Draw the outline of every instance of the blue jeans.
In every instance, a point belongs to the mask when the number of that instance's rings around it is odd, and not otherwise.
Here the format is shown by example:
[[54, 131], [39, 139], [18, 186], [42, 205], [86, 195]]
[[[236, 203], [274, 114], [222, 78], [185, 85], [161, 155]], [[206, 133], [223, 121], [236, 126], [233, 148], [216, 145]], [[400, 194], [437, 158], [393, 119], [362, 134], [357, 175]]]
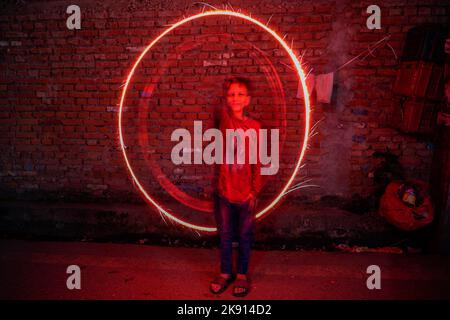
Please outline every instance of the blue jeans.
[[239, 252], [237, 268], [237, 273], [247, 275], [251, 248], [253, 240], [254, 222], [254, 216], [249, 202], [238, 204], [229, 202], [228, 199], [219, 196], [216, 203], [215, 214], [220, 240], [221, 273], [228, 274], [232, 274], [232, 242], [236, 239], [235, 234], [238, 238], [239, 246]]

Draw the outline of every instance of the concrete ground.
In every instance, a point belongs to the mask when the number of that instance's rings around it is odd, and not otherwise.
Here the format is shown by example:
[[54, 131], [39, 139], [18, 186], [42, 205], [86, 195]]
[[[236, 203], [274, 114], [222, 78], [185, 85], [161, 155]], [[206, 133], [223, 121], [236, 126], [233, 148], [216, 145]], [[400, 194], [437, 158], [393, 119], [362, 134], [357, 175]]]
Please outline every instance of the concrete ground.
[[[194, 299], [210, 299], [214, 300], [233, 299], [230, 288], [221, 295], [211, 295], [207, 285], [218, 269], [218, 249], [205, 249], [122, 244], [75, 242], [43, 242], [15, 240], [0, 240], [0, 299]], [[311, 251], [254, 251], [251, 262], [252, 290], [246, 299], [446, 299], [450, 299], [450, 257], [418, 254], [413, 255], [368, 253], [346, 253]], [[69, 290], [66, 286], [67, 275], [66, 270], [69, 265], [78, 265], [81, 269], [81, 290]], [[381, 270], [381, 290], [369, 290], [366, 285], [367, 269], [371, 265], [378, 265]]]

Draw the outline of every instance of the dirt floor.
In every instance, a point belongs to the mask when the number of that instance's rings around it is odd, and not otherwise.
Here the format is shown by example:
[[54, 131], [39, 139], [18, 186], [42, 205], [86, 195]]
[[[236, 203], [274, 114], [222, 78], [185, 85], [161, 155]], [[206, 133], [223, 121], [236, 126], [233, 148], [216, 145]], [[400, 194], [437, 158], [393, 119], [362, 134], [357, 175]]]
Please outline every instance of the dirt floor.
[[[209, 282], [218, 270], [218, 250], [214, 248], [190, 248], [129, 244], [94, 243], [90, 242], [51, 242], [15, 240], [0, 240], [0, 279], [0, 299], [142, 299], [146, 300], [161, 299], [225, 300], [234, 298], [230, 289], [219, 295], [211, 294], [208, 289]], [[251, 293], [244, 299], [296, 299], [450, 299], [450, 256], [417, 254], [369, 253], [355, 253], [312, 251], [253, 250], [250, 271], [252, 282]], [[80, 278], [81, 289], [68, 290], [66, 283], [68, 278], [67, 269], [71, 265], [78, 265], [81, 271]], [[371, 275], [366, 271], [371, 264], [380, 267], [380, 289], [368, 289], [367, 280]]]

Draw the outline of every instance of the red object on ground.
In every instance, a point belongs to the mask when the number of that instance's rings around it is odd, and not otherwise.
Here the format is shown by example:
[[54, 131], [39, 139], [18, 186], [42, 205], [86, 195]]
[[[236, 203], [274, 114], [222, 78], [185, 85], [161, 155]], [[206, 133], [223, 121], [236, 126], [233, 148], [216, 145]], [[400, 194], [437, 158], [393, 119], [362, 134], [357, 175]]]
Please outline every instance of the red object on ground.
[[388, 222], [401, 229], [407, 231], [416, 230], [427, 225], [432, 222], [434, 215], [433, 208], [430, 197], [428, 193], [428, 188], [427, 184], [421, 181], [414, 181], [412, 182], [420, 188], [420, 192], [423, 198], [423, 203], [415, 207], [409, 207], [405, 205], [398, 195], [398, 189], [404, 183], [400, 181], [392, 181], [387, 187], [380, 201], [379, 214], [385, 218]]

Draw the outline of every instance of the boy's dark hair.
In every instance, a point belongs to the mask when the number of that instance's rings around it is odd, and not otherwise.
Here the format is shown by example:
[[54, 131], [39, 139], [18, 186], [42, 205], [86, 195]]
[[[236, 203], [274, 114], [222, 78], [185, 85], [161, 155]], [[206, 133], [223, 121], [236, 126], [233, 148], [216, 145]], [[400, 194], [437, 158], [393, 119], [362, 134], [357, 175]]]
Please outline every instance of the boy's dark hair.
[[225, 95], [226, 95], [229, 89], [232, 84], [239, 84], [245, 86], [247, 90], [249, 97], [251, 94], [251, 84], [250, 80], [247, 79], [242, 77], [235, 77], [225, 80], [223, 87], [223, 88]]

